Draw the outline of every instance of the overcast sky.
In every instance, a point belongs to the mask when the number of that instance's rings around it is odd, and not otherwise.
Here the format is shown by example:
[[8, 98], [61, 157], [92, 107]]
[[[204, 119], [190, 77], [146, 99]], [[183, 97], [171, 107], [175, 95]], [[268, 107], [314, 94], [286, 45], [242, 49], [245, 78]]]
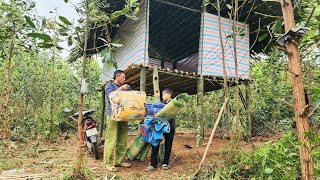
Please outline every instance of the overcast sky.
[[[72, 5], [73, 4], [76, 5], [77, 5], [82, 1], [80, 0], [69, 0], [68, 4], [63, 1], [65, 0], [35, 0], [36, 4], [36, 6], [37, 14], [41, 16], [45, 16], [49, 18], [53, 18], [55, 14], [56, 13], [50, 13], [50, 11], [54, 11], [55, 8], [57, 8], [57, 14], [65, 17], [71, 22], [76, 21], [79, 17], [79, 16], [76, 11]], [[62, 57], [66, 57], [69, 55], [70, 47], [67, 46], [67, 42], [63, 42], [63, 43], [58, 44], [66, 50], [63, 50], [62, 52]], [[71, 5], [70, 2], [72, 3]]]

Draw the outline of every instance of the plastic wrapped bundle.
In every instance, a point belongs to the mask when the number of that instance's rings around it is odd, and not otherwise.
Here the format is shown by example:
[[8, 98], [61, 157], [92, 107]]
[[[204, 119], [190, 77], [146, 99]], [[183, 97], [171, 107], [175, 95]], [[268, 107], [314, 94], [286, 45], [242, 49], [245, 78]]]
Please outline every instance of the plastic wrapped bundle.
[[155, 117], [159, 117], [163, 118], [167, 120], [170, 120], [175, 117], [175, 116], [182, 107], [186, 106], [186, 104], [188, 101], [190, 97], [187, 93], [184, 93], [180, 94], [173, 99], [157, 113], [156, 112]]
[[[169, 103], [162, 108], [159, 112], [154, 115], [156, 117], [161, 117], [167, 120], [169, 120], [175, 116], [180, 109], [186, 105], [190, 97], [187, 93], [182, 93], [176, 97]], [[147, 153], [150, 149], [151, 145], [141, 140], [141, 135], [140, 130], [132, 142], [129, 145], [127, 149], [126, 154], [130, 160], [134, 160], [135, 159], [139, 156], [142, 161], [146, 159]]]
[[138, 120], [142, 120], [146, 115], [146, 110], [145, 106], [146, 100], [146, 96], [145, 92], [135, 91], [112, 91], [109, 96], [112, 112], [111, 118], [116, 121], [123, 121]]

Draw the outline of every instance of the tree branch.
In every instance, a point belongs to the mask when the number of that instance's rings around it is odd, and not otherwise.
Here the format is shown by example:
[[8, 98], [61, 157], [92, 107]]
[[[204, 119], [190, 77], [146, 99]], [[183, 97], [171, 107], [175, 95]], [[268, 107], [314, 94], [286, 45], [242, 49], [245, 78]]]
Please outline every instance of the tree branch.
[[313, 110], [309, 113], [307, 117], [310, 118], [314, 113], [320, 104], [320, 101]]
[[255, 12], [255, 14], [260, 15], [267, 17], [279, 19], [283, 19], [283, 17], [279, 16], [277, 16], [269, 15], [257, 12]]
[[307, 27], [308, 24], [315, 10], [316, 6], [314, 6], [306, 22], [304, 26]]
[[282, 102], [291, 107], [293, 107], [293, 105], [286, 101], [282, 99], [276, 98], [275, 100], [281, 101]]

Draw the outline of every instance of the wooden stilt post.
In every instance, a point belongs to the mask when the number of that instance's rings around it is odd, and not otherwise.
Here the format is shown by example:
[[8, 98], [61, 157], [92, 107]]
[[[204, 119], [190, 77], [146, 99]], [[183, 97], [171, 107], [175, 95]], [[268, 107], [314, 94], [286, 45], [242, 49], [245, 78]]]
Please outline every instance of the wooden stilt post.
[[160, 94], [159, 81], [158, 68], [157, 66], [153, 66], [153, 84], [154, 94], [155, 102], [160, 102]]
[[[160, 102], [160, 95], [159, 78], [158, 68], [157, 66], [153, 66], [153, 81], [154, 97], [154, 101], [156, 102]], [[164, 143], [163, 141], [159, 144], [160, 148], [160, 154], [159, 152], [160, 160], [162, 162], [164, 158], [164, 152], [165, 146], [164, 148]]]
[[203, 76], [200, 76], [199, 80], [198, 78], [198, 87], [197, 92], [198, 90], [197, 97], [197, 121], [198, 119], [197, 128], [196, 145], [198, 147], [202, 145], [202, 143], [204, 136], [204, 125], [203, 116], [204, 118], [203, 112], [203, 108], [204, 90], [204, 80]]
[[140, 91], [145, 92], [146, 90], [146, 67], [142, 67], [140, 73]]

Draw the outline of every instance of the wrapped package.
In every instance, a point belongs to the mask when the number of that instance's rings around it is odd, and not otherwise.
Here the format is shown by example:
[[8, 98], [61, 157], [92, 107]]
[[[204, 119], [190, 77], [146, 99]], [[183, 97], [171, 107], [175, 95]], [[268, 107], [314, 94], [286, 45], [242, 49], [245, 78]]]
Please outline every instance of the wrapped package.
[[116, 121], [122, 121], [139, 120], [143, 119], [146, 115], [146, 110], [145, 106], [146, 100], [146, 96], [145, 92], [135, 91], [114, 91], [109, 94], [109, 96], [112, 112], [111, 118]]

